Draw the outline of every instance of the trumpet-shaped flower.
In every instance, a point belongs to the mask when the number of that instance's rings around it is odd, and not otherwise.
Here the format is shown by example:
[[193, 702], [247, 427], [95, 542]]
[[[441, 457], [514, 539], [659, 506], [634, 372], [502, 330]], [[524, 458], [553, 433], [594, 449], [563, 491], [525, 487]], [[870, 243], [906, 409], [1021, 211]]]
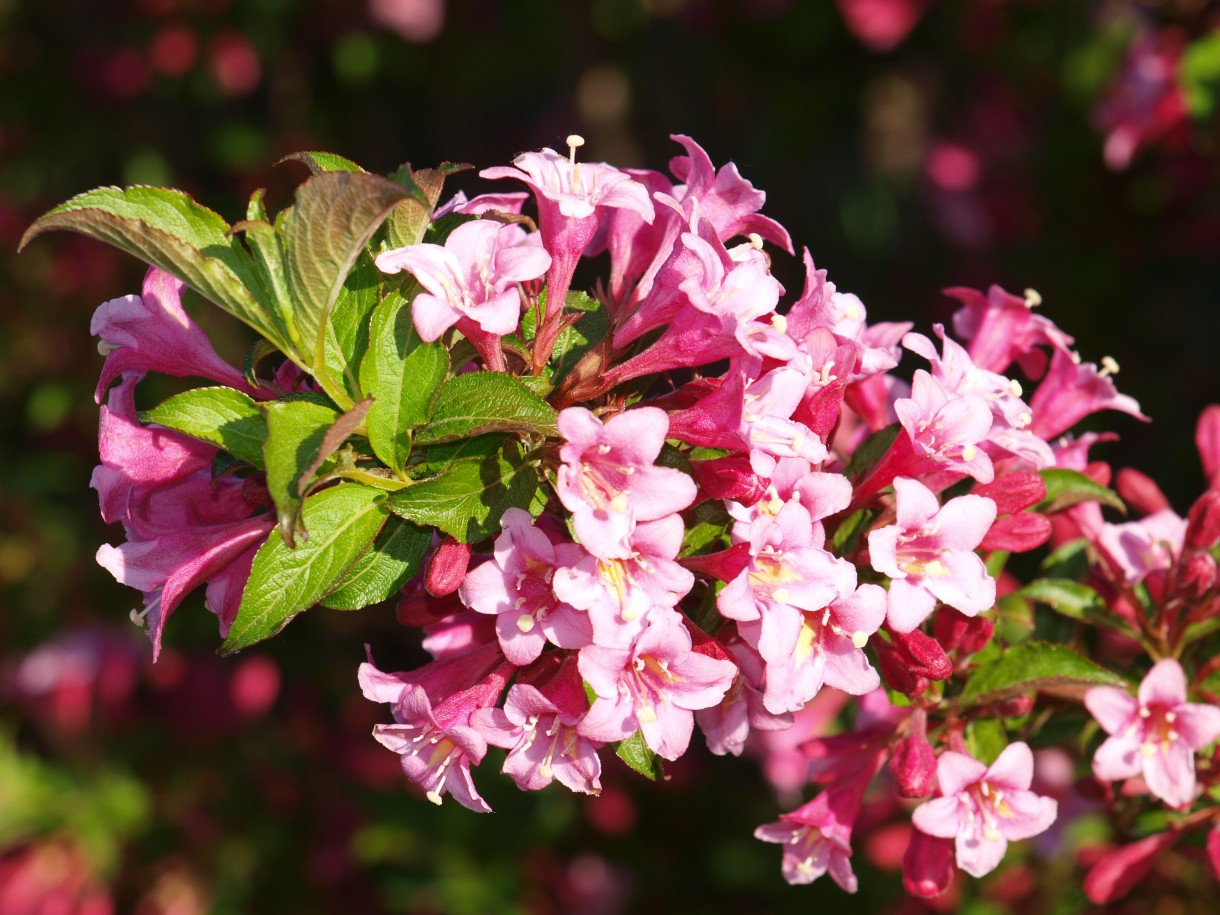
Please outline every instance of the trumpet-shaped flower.
[[916, 829], [930, 836], [955, 840], [957, 865], [971, 876], [980, 877], [995, 869], [1006, 853], [1008, 842], [1032, 837], [1046, 830], [1056, 819], [1059, 807], [1054, 799], [1040, 796], [1029, 790], [1033, 775], [1033, 755], [1027, 744], [1019, 742], [1008, 745], [990, 767], [965, 754], [946, 750], [940, 757], [937, 773], [941, 796], [923, 804], [912, 813]]
[[1142, 775], [1151, 793], [1173, 807], [1185, 807], [1194, 800], [1196, 789], [1194, 753], [1220, 737], [1220, 707], [1186, 702], [1186, 680], [1181, 666], [1175, 659], [1164, 659], [1155, 664], [1141, 683], [1136, 698], [1115, 687], [1094, 687], [1085, 694], [1085, 705], [1110, 737], [1098, 748], [1093, 761], [1093, 770], [1098, 779], [1119, 780]]

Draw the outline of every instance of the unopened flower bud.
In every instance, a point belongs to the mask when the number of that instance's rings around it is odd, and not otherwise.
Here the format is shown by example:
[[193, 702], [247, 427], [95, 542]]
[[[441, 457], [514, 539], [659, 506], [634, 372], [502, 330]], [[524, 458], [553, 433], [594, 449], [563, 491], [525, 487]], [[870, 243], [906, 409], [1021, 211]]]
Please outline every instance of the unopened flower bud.
[[949, 678], [953, 671], [952, 665], [940, 642], [917, 629], [907, 633], [890, 633], [894, 647], [905, 664], [913, 674], [933, 680], [944, 680]]
[[977, 485], [972, 489], [972, 493], [990, 498], [996, 505], [997, 513], [1001, 515], [1017, 513], [1039, 502], [1046, 497], [1046, 486], [1041, 476], [1034, 471], [1007, 473], [997, 477], [990, 483]]
[[737, 452], [721, 458], [705, 460], [694, 460], [690, 461], [691, 473], [700, 490], [710, 498], [731, 500], [748, 507], [758, 502], [766, 492], [769, 481], [758, 476], [752, 469], [748, 455], [743, 452]]
[[1128, 506], [1141, 515], [1147, 515], [1171, 507], [1168, 500], [1158, 486], [1151, 478], [1139, 471], [1131, 468], [1123, 468], [1117, 473], [1116, 488], [1120, 496]]
[[1011, 552], [1024, 552], [1032, 550], [1042, 545], [1050, 538], [1052, 531], [1051, 521], [1046, 516], [1025, 512], [1008, 515], [997, 518], [979, 545], [982, 550], [1003, 550]]
[[913, 896], [928, 899], [940, 896], [948, 890], [955, 874], [955, 857], [954, 840], [930, 836], [913, 828], [908, 846], [903, 858], [903, 883], [908, 893]]
[[972, 654], [986, 645], [994, 631], [994, 624], [989, 620], [979, 617], [968, 617], [952, 608], [944, 606], [935, 614], [933, 630], [937, 640], [945, 650], [950, 651], [957, 649], [963, 654]]
[[470, 544], [460, 543], [450, 536], [445, 536], [430, 561], [425, 578], [425, 589], [435, 597], [442, 597], [454, 593], [465, 578], [471, 555]]
[[1021, 695], [1001, 701], [995, 705], [996, 713], [1003, 717], [1021, 717], [1027, 715], [1032, 711], [1034, 704], [1034, 697], [1030, 695]]
[[937, 762], [933, 747], [922, 734], [911, 734], [899, 742], [890, 759], [888, 765], [899, 795], [909, 798], [922, 798], [930, 795], [936, 783]]
[[1220, 490], [1209, 489], [1193, 504], [1189, 512], [1185, 540], [1185, 544], [1188, 549], [1208, 550], [1220, 542]]
[[1180, 577], [1177, 590], [1180, 595], [1188, 599], [1198, 598], [1215, 586], [1217, 578], [1217, 564], [1209, 552], [1192, 552], [1179, 568]]
[[873, 643], [876, 653], [878, 668], [889, 687], [911, 697], [917, 697], [927, 690], [929, 682], [926, 678], [911, 671], [906, 662], [894, 647], [883, 639], [874, 639]]

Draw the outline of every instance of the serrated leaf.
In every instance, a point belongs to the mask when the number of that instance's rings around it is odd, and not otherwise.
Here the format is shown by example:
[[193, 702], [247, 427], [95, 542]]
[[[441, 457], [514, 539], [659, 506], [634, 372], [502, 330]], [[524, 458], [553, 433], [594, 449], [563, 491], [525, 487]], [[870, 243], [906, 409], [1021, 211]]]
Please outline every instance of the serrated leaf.
[[20, 243], [21, 247], [44, 232], [57, 229], [75, 231], [105, 242], [181, 278], [187, 285], [243, 321], [288, 353], [292, 349], [268, 311], [268, 296], [254, 262], [238, 240], [229, 235], [230, 226], [223, 218], [178, 190], [137, 186], [121, 189], [116, 187], [98, 188], [79, 195], [48, 212], [28, 228]]
[[1047, 496], [1030, 510], [1048, 515], [1083, 502], [1098, 502], [1126, 514], [1126, 506], [1114, 491], [1096, 482], [1084, 474], [1077, 471], [1061, 468], [1052, 468], [1039, 471], [1046, 485]]
[[440, 343], [423, 343], [413, 327], [410, 307], [397, 292], [386, 296], [374, 311], [370, 322], [369, 347], [360, 366], [360, 383], [363, 390], [375, 399], [368, 418], [369, 441], [377, 456], [401, 477], [411, 451], [413, 430], [427, 422], [436, 396], [448, 370], [449, 353]]
[[370, 550], [353, 565], [337, 588], [322, 600], [322, 604], [329, 608], [341, 610], [355, 610], [390, 598], [418, 573], [432, 536], [431, 529], [422, 528], [396, 517], [390, 517]]
[[1103, 599], [1089, 586], [1072, 580], [1044, 578], [1033, 581], [1015, 593], [1020, 596], [1047, 606], [1059, 614], [1097, 626], [1106, 628], [1135, 637], [1136, 633], [1127, 622], [1107, 607]]
[[664, 772], [660, 758], [648, 747], [641, 731], [636, 731], [632, 736], [619, 742], [616, 748], [616, 755], [628, 765], [634, 771], [653, 781], [664, 778]]
[[319, 472], [324, 462], [339, 449], [348, 438], [359, 430], [372, 403], [371, 399], [367, 398], [355, 403], [352, 408], [341, 415], [326, 431], [322, 439], [317, 455], [303, 473], [299, 485], [302, 493]]
[[1044, 642], [1028, 642], [1005, 649], [997, 659], [981, 666], [973, 672], [959, 700], [964, 705], [982, 705], [1037, 691], [1063, 698], [1079, 700], [1088, 688], [1099, 685], [1127, 687], [1128, 683], [1123, 677], [1096, 664], [1061, 645]]
[[470, 437], [491, 432], [509, 432], [557, 435], [556, 411], [517, 379], [504, 373], [483, 371], [454, 376], [442, 387], [434, 403], [430, 421], [415, 434], [415, 441], [421, 445]]
[[318, 492], [305, 500], [301, 516], [311, 533], [310, 539], [291, 548], [286, 545], [278, 530], [273, 530], [255, 557], [236, 617], [221, 648], [221, 654], [230, 654], [275, 635], [297, 614], [313, 606], [326, 596], [362, 556], [377, 536], [388, 516], [380, 502], [382, 495], [377, 489], [349, 483]]
[[367, 242], [392, 207], [407, 195], [403, 188], [383, 178], [365, 173], [328, 172], [312, 176], [297, 188], [294, 207], [284, 215], [284, 242], [289, 284], [296, 308], [295, 319], [303, 340], [314, 347], [309, 354], [316, 372], [324, 363], [325, 330], [331, 309], [351, 269]]
[[301, 507], [305, 489], [309, 481], [302, 478], [318, 457], [327, 431], [338, 419], [339, 413], [330, 407], [304, 400], [272, 402], [263, 406], [268, 433], [263, 450], [268, 490], [276, 507], [280, 533], [289, 549], [296, 545], [297, 537], [307, 530], [302, 524]]
[[314, 175], [332, 172], [364, 172], [362, 168], [354, 162], [338, 154], [321, 151], [303, 151], [286, 155], [275, 164], [279, 165], [289, 161], [297, 161], [306, 165]]
[[238, 459], [260, 469], [264, 468], [263, 445], [267, 436], [266, 419], [253, 400], [242, 392], [226, 387], [211, 387], [190, 390], [170, 398], [152, 409], [140, 414], [142, 420], [174, 429], [194, 438], [214, 444]]
[[432, 474], [439, 473], [457, 461], [486, 459], [501, 450], [507, 437], [504, 433], [494, 433], [481, 436], [433, 445], [427, 448], [422, 462], [413, 466], [411, 470]]
[[453, 464], [434, 477], [421, 481], [394, 493], [387, 500], [387, 507], [397, 514], [417, 524], [434, 526], [464, 543], [475, 543], [499, 532], [499, 523], [504, 511], [511, 507], [525, 508], [530, 505], [538, 486], [537, 470], [522, 460], [515, 445], [511, 445], [507, 451], [482, 460], [467, 460]]

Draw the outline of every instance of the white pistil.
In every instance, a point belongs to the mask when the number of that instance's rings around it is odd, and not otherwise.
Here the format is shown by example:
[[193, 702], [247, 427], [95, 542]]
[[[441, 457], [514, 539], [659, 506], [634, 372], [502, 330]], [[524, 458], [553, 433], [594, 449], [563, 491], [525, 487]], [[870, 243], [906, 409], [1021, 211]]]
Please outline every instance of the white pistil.
[[518, 618], [516, 624], [517, 628], [523, 633], [528, 633], [534, 629], [536, 622], [534, 617], [529, 614], [524, 614]]
[[433, 790], [434, 791], [428, 791], [425, 796], [428, 801], [438, 806], [442, 805], [442, 800], [441, 796], [437, 791]]
[[977, 448], [972, 444], [968, 443], [962, 446], [961, 453], [962, 459], [968, 462], [973, 460], [977, 454]]
[[1151, 709], [1142, 706], [1139, 710], [1139, 717], [1145, 719], [1151, 717]]
[[608, 454], [612, 450], [612, 446], [608, 444], [603, 443], [598, 445], [596, 449], [597, 453], [603, 455]]
[[576, 150], [585, 145], [585, 140], [582, 136], [575, 134], [567, 135], [566, 144], [569, 148], [569, 160], [572, 165], [576, 165]]
[[647, 705], [637, 711], [636, 714], [637, 721], [641, 724], [653, 723], [658, 719], [655, 710], [651, 705]]
[[1102, 357], [1100, 361], [1100, 367], [1099, 375], [1104, 378], [1118, 373], [1120, 367], [1116, 360], [1112, 357], [1107, 355]]
[[779, 314], [775, 314], [772, 316], [771, 327], [777, 332], [782, 334], [786, 332], [788, 323], [785, 316]]
[[105, 357], [121, 347], [117, 344], [112, 344], [100, 339], [98, 340], [97, 347], [99, 354]]
[[757, 233], [749, 233], [747, 237], [751, 246], [761, 250], [763, 246], [763, 238]]
[[1167, 711], [1164, 716], [1166, 722], [1172, 724], [1177, 721], [1177, 716], [1175, 712], [1171, 711]]
[[868, 634], [862, 631], [854, 631], [851, 636], [851, 640], [855, 648], [862, 649], [866, 646], [869, 638]]
[[621, 513], [626, 511], [628, 507], [628, 496], [626, 492], [621, 492], [616, 495], [612, 499], [609, 506], [611, 510], [617, 513]]
[[1020, 383], [1015, 378], [1009, 381], [1008, 389], [1008, 393], [1015, 397], [1021, 397], [1023, 393], [1023, 389]]
[[777, 588], [772, 591], [772, 597], [775, 602], [782, 604], [787, 604], [791, 596], [789, 591], [785, 588]]
[[1038, 291], [1032, 288], [1028, 288], [1024, 290], [1024, 298], [1026, 307], [1032, 309], [1041, 305], [1043, 301], [1042, 297]]

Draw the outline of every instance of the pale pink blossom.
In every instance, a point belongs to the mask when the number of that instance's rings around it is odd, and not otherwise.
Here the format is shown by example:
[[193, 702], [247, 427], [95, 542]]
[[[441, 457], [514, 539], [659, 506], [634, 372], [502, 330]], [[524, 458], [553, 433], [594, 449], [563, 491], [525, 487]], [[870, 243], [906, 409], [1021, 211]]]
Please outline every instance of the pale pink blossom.
[[910, 632], [932, 613], [938, 600], [971, 617], [993, 606], [995, 599], [995, 583], [975, 550], [996, 518], [995, 502], [985, 497], [974, 495], [959, 496], [940, 507], [934, 494], [917, 480], [900, 477], [894, 480], [896, 499], [896, 523], [871, 531], [868, 538], [870, 559], [873, 568], [892, 579], [889, 594], [888, 623], [897, 633]]
[[850, 865], [851, 854], [850, 837], [856, 811], [839, 809], [844, 804], [835, 802], [836, 794], [828, 789], [798, 809], [781, 815], [779, 821], [758, 827], [753, 834], [759, 840], [783, 845], [782, 874], [790, 885], [808, 884], [828, 873], [839, 887], [850, 894], [858, 890], [858, 881]]
[[963, 753], [947, 751], [940, 756], [937, 774], [941, 797], [925, 802], [913, 812], [912, 818], [916, 829], [930, 836], [955, 840], [957, 865], [971, 876], [980, 877], [995, 869], [1006, 853], [1008, 842], [1029, 838], [1048, 829], [1057, 816], [1057, 801], [1029, 791], [1033, 775], [1033, 756], [1028, 744], [1017, 742], [1009, 745], [990, 767]]
[[1142, 775], [1151, 793], [1172, 807], [1185, 807], [1192, 803], [1196, 794], [1195, 753], [1220, 737], [1220, 707], [1187, 702], [1185, 677], [1181, 666], [1175, 659], [1163, 659], [1153, 666], [1141, 683], [1136, 698], [1116, 687], [1094, 687], [1085, 694], [1084, 704], [1110, 736], [1098, 749], [1093, 760], [1093, 773], [1102, 780], [1122, 780]]

